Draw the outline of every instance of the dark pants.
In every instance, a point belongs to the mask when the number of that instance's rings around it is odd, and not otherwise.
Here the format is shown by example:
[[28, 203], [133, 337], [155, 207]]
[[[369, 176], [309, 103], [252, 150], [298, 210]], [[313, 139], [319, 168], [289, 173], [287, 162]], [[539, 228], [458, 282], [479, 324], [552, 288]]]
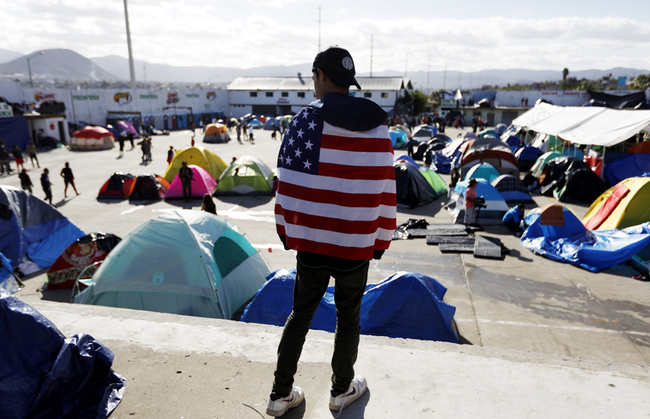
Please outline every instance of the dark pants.
[[354, 367], [358, 351], [360, 328], [360, 310], [362, 297], [366, 286], [369, 262], [351, 272], [342, 273], [331, 269], [311, 269], [298, 262], [296, 279], [293, 296], [293, 310], [286, 322], [279, 346], [273, 391], [283, 397], [291, 392], [298, 363], [306, 336], [313, 317], [326, 290], [331, 276], [335, 278], [335, 300], [337, 316], [334, 351], [331, 363], [333, 372], [332, 379], [332, 388], [339, 392], [346, 392], [354, 376]]
[[190, 200], [192, 197], [192, 186], [191, 181], [189, 182], [182, 182], [183, 194], [184, 199], [186, 200]]
[[47, 186], [49, 187], [43, 187], [43, 189], [46, 195], [45, 200], [50, 202], [51, 205], [52, 203], [52, 196], [51, 187]]
[[523, 231], [520, 226], [520, 223], [518, 223], [513, 220], [509, 220], [505, 222], [504, 223], [504, 224], [508, 230], [514, 233], [521, 232]]

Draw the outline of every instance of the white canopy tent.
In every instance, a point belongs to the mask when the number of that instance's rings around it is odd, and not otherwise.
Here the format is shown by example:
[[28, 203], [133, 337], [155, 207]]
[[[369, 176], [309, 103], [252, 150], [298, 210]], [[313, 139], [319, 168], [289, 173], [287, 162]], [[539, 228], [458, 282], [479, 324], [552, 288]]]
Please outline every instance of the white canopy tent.
[[608, 147], [615, 145], [628, 139], [640, 132], [650, 132], [650, 110], [624, 110], [606, 109], [597, 116], [580, 124], [570, 129], [561, 131], [558, 135], [561, 139], [573, 143], [588, 145], [596, 145]]

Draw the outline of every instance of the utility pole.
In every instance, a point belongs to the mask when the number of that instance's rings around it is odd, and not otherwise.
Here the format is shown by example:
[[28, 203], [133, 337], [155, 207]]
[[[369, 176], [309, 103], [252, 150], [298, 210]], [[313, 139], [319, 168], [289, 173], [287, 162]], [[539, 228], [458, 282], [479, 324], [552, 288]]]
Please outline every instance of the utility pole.
[[[128, 15], [127, 4], [127, 0], [124, 0], [125, 21], [126, 25], [127, 43], [128, 47], [129, 59], [130, 72], [131, 86], [134, 90], [137, 88], [132, 50], [129, 24]], [[135, 91], [134, 94], [135, 96]]]
[[446, 79], [447, 65], [447, 61], [445, 61], [445, 66], [443, 80], [443, 90], [446, 90]]
[[319, 5], [318, 8], [318, 52], [322, 51], [321, 50], [321, 5]]
[[407, 76], [407, 70], [408, 56], [408, 52], [406, 52], [405, 63], [405, 72], [404, 77], [406, 80]]
[[371, 35], [371, 42], [370, 59], [370, 77], [372, 78], [373, 57], [373, 35]]
[[429, 94], [429, 90], [430, 72], [430, 54], [428, 57], [428, 62], [427, 79], [427, 95]]

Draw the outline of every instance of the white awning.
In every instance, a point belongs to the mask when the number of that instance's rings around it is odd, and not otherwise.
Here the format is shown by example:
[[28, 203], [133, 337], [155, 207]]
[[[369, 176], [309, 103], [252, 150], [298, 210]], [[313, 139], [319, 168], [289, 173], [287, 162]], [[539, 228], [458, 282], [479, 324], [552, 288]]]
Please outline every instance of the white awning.
[[560, 132], [569, 130], [589, 120], [595, 116], [604, 112], [607, 108], [597, 107], [565, 107], [557, 106], [545, 103], [540, 103], [530, 110], [514, 120], [511, 124], [523, 127], [536, 132], [552, 135], [556, 135]]
[[579, 144], [597, 145], [609, 147], [624, 141], [630, 138], [640, 132], [650, 132], [650, 111], [646, 110], [624, 110], [606, 109], [596, 117], [587, 121], [573, 128], [561, 132], [557, 135], [563, 140]]

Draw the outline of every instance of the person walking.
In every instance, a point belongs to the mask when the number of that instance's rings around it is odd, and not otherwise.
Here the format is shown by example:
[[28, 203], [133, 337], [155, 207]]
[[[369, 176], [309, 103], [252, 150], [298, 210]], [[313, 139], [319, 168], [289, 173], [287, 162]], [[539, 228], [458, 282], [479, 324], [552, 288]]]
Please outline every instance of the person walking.
[[167, 154], [167, 162], [169, 166], [173, 160], [174, 154], [175, 154], [174, 151], [173, 146], [170, 145]]
[[186, 161], [182, 161], [182, 166], [179, 171], [178, 175], [181, 181], [182, 185], [183, 193], [183, 197], [185, 202], [190, 202], [192, 198], [192, 190], [193, 172], [191, 168], [189, 168]]
[[119, 154], [118, 158], [119, 158], [123, 157], [125, 141], [127, 139], [125, 138], [126, 134], [122, 133], [125, 135], [120, 134], [118, 137], [119, 150]]
[[19, 173], [22, 169], [26, 169], [24, 167], [24, 162], [23, 155], [18, 145], [14, 145], [13, 150], [13, 154], [16, 164], [16, 169]]
[[241, 140], [242, 132], [242, 128], [241, 124], [239, 124], [236, 126], [237, 140], [240, 143], [238, 144], [242, 144], [242, 138]]
[[52, 184], [49, 178], [49, 170], [45, 167], [44, 170], [41, 176], [40, 180], [43, 190], [45, 193], [45, 201], [49, 201], [50, 205], [54, 205], [52, 203], [52, 197], [51, 186]]
[[68, 198], [67, 197], [67, 191], [69, 184], [73, 188], [77, 196], [78, 195], [79, 195], [74, 182], [74, 176], [72, 171], [69, 166], [69, 162], [65, 162], [65, 166], [61, 171], [60, 175], [64, 180], [65, 185], [64, 192], [64, 197]]
[[249, 125], [248, 128], [249, 141], [252, 145], [254, 142], [254, 129], [252, 125]]
[[37, 156], [37, 151], [36, 146], [33, 141], [30, 141], [25, 150], [30, 159], [33, 168], [35, 167], [34, 165], [34, 161], [35, 159], [38, 168], [40, 168], [40, 165]]
[[[353, 60], [348, 51], [338, 47], [331, 47], [315, 56], [312, 71], [316, 101], [301, 110], [290, 125], [281, 145], [278, 160], [278, 186], [275, 205], [276, 229], [286, 249], [297, 250], [297, 273], [293, 293], [293, 309], [285, 325], [279, 346], [273, 384], [266, 412], [272, 416], [282, 416], [288, 409], [298, 406], [304, 398], [302, 388], [293, 385], [302, 348], [313, 317], [332, 276], [335, 280], [335, 298], [337, 321], [332, 362], [332, 383], [329, 402], [330, 410], [340, 411], [362, 396], [367, 388], [366, 379], [354, 371], [359, 342], [361, 300], [366, 286], [370, 259], [379, 259], [390, 244], [396, 225], [396, 201], [392, 142], [385, 122], [388, 114], [371, 100], [349, 96], [350, 85], [360, 88], [356, 80]], [[363, 190], [363, 194], [354, 193]]]
[[25, 168], [23, 168], [21, 172], [20, 171], [18, 175], [20, 180], [21, 186], [22, 189], [25, 190], [30, 191], [28, 192], [33, 193], [32, 188], [33, 184]]
[[9, 174], [13, 171], [11, 170], [9, 162], [10, 154], [3, 142], [1, 145], [0, 143], [0, 174], [5, 173]]

